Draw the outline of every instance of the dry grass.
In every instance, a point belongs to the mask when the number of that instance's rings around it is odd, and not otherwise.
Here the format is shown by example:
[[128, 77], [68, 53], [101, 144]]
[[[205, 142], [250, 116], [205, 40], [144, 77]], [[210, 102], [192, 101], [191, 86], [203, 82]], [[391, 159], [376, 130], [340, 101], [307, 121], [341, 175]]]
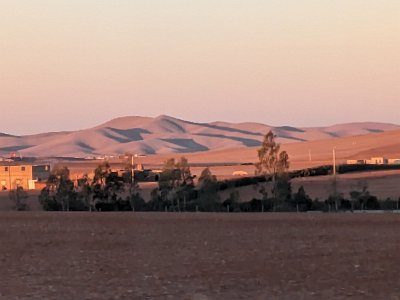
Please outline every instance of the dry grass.
[[[396, 201], [400, 196], [400, 171], [381, 171], [379, 172], [368, 172], [349, 174], [342, 174], [337, 176], [337, 191], [343, 194], [346, 199], [350, 199], [349, 192], [356, 190], [361, 190], [362, 186], [366, 185], [370, 193], [376, 196], [381, 200], [389, 198]], [[304, 187], [308, 195], [313, 199], [317, 198], [322, 201], [326, 200], [333, 191], [333, 176], [318, 176], [316, 177], [311, 177], [297, 178], [292, 180], [292, 191], [296, 193], [300, 185]], [[259, 189], [255, 186], [249, 186], [237, 188], [240, 194], [241, 199], [247, 201], [253, 198], [260, 198]], [[233, 190], [234, 189], [229, 189], [221, 193], [222, 199], [226, 199]]]

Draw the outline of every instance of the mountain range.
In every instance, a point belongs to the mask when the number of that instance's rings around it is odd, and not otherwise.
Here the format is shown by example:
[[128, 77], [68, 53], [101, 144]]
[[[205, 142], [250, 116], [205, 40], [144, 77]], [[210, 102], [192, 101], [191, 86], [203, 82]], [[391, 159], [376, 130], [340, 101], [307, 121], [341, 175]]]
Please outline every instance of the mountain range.
[[400, 130], [400, 125], [367, 122], [342, 124], [325, 127], [298, 127], [284, 126], [276, 127], [258, 123], [231, 123], [225, 122], [197, 123], [174, 118], [170, 116], [162, 115], [154, 118], [134, 116], [117, 118], [95, 127], [77, 131], [53, 132], [31, 135], [15, 136], [0, 132], [0, 155], [7, 155], [11, 152], [17, 152], [24, 156], [51, 157], [81, 157], [101, 155], [115, 155], [127, 152], [142, 154], [189, 153], [213, 150], [259, 146], [265, 133], [271, 130], [276, 134], [280, 143], [287, 143], [337, 138], [396, 130]]

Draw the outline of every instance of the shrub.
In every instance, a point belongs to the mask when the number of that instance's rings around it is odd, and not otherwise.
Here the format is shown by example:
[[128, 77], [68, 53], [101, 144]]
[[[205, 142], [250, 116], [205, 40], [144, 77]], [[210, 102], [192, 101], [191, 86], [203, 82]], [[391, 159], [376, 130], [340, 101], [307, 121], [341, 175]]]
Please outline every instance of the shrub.
[[12, 190], [9, 192], [9, 196], [11, 200], [13, 203], [14, 209], [18, 211], [22, 211], [29, 210], [29, 206], [27, 205], [26, 200], [28, 197], [27, 193], [24, 191], [22, 187], [17, 187], [17, 189], [16, 190]]

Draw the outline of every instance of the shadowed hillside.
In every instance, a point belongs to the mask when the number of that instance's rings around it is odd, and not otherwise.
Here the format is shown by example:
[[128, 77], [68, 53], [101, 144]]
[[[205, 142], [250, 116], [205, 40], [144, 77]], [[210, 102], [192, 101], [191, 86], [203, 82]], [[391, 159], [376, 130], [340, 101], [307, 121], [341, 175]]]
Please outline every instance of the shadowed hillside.
[[148, 154], [188, 153], [237, 148], [259, 147], [264, 134], [271, 128], [278, 137], [278, 141], [285, 144], [290, 143], [320, 140], [383, 132], [400, 129], [398, 125], [378, 123], [356, 123], [335, 125], [330, 127], [300, 128], [287, 126], [275, 127], [258, 123], [230, 123], [224, 122], [198, 123], [182, 120], [168, 116], [162, 115], [155, 118], [134, 116], [117, 118], [95, 127], [79, 131], [46, 133], [24, 136], [13, 136], [0, 133], [0, 155], [16, 151], [25, 156], [67, 156], [82, 157], [90, 155], [111, 155], [120, 154], [128, 151], [133, 153]]

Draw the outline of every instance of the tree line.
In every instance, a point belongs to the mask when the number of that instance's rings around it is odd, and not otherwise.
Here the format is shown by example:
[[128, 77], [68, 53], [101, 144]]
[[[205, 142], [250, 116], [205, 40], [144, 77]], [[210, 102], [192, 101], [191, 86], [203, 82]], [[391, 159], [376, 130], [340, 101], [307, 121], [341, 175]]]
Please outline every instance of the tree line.
[[[44, 210], [53, 211], [165, 211], [240, 212], [293, 211], [348, 211], [372, 209], [386, 209], [390, 210], [399, 209], [399, 200], [391, 200], [379, 201], [376, 196], [371, 195], [366, 184], [362, 184], [359, 188], [351, 192], [348, 198], [338, 191], [336, 177], [332, 177], [332, 192], [324, 202], [317, 199], [312, 200], [302, 185], [296, 192], [292, 191], [289, 156], [286, 151], [281, 151], [280, 144], [276, 142], [276, 137], [270, 130], [264, 137], [262, 146], [257, 150], [258, 160], [255, 165], [257, 178], [256, 185], [261, 196], [247, 201], [242, 200], [238, 191], [234, 189], [226, 199], [221, 199], [220, 191], [226, 188], [226, 182], [220, 182], [211, 172], [209, 168], [205, 168], [197, 179], [192, 175], [188, 161], [184, 156], [177, 160], [171, 158], [165, 162], [159, 177], [158, 186], [152, 190], [148, 201], [144, 200], [130, 164], [127, 164], [122, 174], [112, 171], [108, 162], [104, 162], [95, 169], [93, 179], [86, 175], [77, 179], [76, 185], [70, 176], [70, 172], [67, 167], [57, 168], [53, 170], [39, 196], [39, 202]], [[28, 210], [25, 200], [27, 196], [21, 188], [10, 192], [10, 197], [13, 201], [17, 210]], [[255, 182], [247, 178], [243, 178], [244, 183]]]

